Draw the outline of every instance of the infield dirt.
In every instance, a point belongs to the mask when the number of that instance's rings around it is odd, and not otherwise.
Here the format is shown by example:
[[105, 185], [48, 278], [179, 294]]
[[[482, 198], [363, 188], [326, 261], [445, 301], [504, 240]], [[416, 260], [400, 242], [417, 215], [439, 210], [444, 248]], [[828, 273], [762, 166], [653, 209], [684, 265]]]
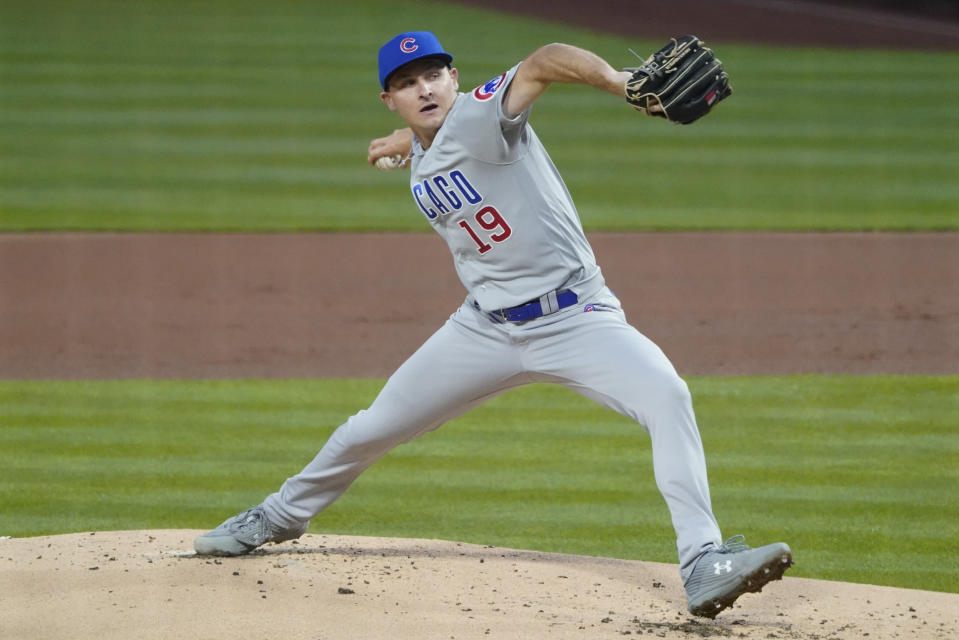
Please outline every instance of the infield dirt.
[[[0, 334], [0, 379], [386, 377], [440, 325], [465, 297], [443, 242], [432, 234], [17, 234], [0, 236], [0, 299], [17, 302], [5, 305]], [[620, 298], [632, 323], [661, 346], [682, 375], [750, 375], [806, 373], [894, 374], [956, 374], [959, 360], [959, 233], [594, 233], [589, 235], [609, 284]]]

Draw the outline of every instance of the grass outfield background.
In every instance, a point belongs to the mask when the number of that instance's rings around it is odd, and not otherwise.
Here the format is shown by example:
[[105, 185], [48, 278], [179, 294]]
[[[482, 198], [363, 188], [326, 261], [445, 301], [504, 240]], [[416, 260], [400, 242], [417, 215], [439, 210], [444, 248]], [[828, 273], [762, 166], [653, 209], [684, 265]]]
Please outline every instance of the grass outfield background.
[[[726, 535], [743, 532], [756, 544], [785, 538], [795, 547], [797, 565], [790, 575], [959, 592], [959, 575], [950, 554], [959, 544], [959, 509], [954, 496], [959, 477], [959, 377], [820, 377], [698, 378], [690, 381], [708, 459], [715, 511]], [[21, 536], [79, 531], [161, 528], [210, 528], [238, 510], [257, 503], [310, 460], [334, 428], [359, 407], [368, 406], [382, 382], [369, 380], [194, 381], [0, 382], [0, 535]], [[556, 386], [536, 385], [511, 392], [419, 439], [396, 449], [366, 472], [342, 499], [314, 521], [314, 532], [434, 538], [558, 552], [675, 562], [673, 535], [666, 507], [653, 482], [648, 436], [636, 424]]]
[[[662, 42], [620, 39], [574, 28], [441, 3], [356, 0], [347, 3], [280, 1], [268, 3], [221, 0], [39, 0], [0, 4], [0, 230], [56, 229], [219, 230], [428, 230], [405, 194], [406, 171], [385, 176], [365, 166], [367, 141], [402, 124], [377, 99], [375, 56], [380, 44], [401, 28], [431, 28], [455, 54], [463, 91], [480, 84], [522, 59], [534, 46], [559, 39], [594, 50], [617, 66], [637, 63], [627, 48], [646, 54]], [[959, 53], [803, 50], [715, 44], [732, 76], [735, 94], [706, 120], [686, 128], [639, 116], [620, 101], [581, 87], [556, 87], [535, 108], [533, 122], [567, 181], [589, 229], [959, 229], [959, 83], [942, 81], [959, 76]]]
[[[439, 3], [355, 0], [348, 3], [227, 1], [40, 0], [0, 3], [0, 230], [428, 230], [405, 194], [407, 173], [379, 174], [364, 165], [367, 141], [401, 124], [377, 101], [375, 54], [381, 42], [401, 28], [431, 28], [455, 54], [464, 90], [490, 79], [542, 43], [561, 40], [594, 50], [615, 64], [635, 64], [627, 47], [646, 53], [661, 45]], [[959, 230], [959, 84], [959, 54], [788, 49], [715, 43], [737, 92], [709, 118], [689, 128], [641, 118], [620, 102], [579, 87], [553, 87], [531, 120], [569, 183], [587, 229]], [[754, 542], [785, 538], [797, 549], [795, 575], [959, 592], [959, 569], [950, 559], [959, 539], [955, 486], [959, 467], [959, 380], [955, 377], [825, 377], [735, 379], [699, 378], [691, 382], [709, 460], [716, 512], [727, 534], [743, 532]], [[34, 535], [100, 529], [209, 527], [256, 501], [309, 460], [334, 427], [371, 400], [382, 381], [210, 381], [0, 382], [0, 535]], [[651, 475], [648, 437], [633, 424], [560, 389], [536, 386], [512, 393], [387, 456], [313, 526], [335, 533], [445, 538], [514, 547], [675, 562], [671, 526]]]

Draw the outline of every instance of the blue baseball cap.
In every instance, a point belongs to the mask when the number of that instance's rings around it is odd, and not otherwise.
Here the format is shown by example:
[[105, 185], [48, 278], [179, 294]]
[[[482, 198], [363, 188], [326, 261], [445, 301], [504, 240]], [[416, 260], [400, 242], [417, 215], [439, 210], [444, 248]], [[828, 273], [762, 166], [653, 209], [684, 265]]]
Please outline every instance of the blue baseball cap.
[[453, 60], [452, 56], [444, 50], [435, 35], [427, 31], [401, 32], [381, 47], [378, 58], [380, 83], [385, 92], [388, 88], [388, 77], [400, 67], [412, 61], [427, 57], [437, 57], [443, 60], [449, 66]]

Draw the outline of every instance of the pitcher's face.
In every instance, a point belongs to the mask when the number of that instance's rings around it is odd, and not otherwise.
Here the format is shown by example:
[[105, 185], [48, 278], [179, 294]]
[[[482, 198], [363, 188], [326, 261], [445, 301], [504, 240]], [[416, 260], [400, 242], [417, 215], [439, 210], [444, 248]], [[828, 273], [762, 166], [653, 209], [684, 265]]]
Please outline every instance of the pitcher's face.
[[456, 69], [447, 67], [440, 59], [423, 59], [405, 65], [392, 74], [389, 80], [389, 90], [381, 93], [380, 97], [390, 110], [395, 111], [410, 127], [425, 146], [431, 143], [453, 105], [458, 94], [458, 75]]

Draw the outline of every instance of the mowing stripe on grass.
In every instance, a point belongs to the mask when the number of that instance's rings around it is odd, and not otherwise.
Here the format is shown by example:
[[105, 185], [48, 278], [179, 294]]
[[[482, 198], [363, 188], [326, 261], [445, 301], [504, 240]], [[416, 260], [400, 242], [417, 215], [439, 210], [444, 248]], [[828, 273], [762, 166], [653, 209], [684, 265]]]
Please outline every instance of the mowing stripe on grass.
[[[408, 199], [405, 171], [383, 175], [364, 162], [367, 142], [401, 124], [378, 100], [374, 57], [379, 47], [422, 2], [358, 0], [348, 3], [191, 1], [41, 0], [0, 5], [0, 159], [0, 230], [425, 230], [427, 226]], [[722, 44], [716, 46], [732, 78], [734, 93], [713, 115], [689, 128], [641, 117], [623, 102], [582, 87], [555, 86], [535, 107], [532, 121], [566, 179], [588, 229], [957, 229], [959, 121], [956, 84], [941, 79], [959, 75], [959, 55], [951, 53], [789, 49]], [[626, 49], [651, 50], [662, 43], [628, 40], [565, 26], [449, 4], [430, 3], [431, 27], [455, 55], [464, 92], [512, 66], [538, 44], [563, 40], [595, 51], [617, 66], [635, 62]], [[643, 205], [634, 205], [637, 186], [643, 191]]]
[[[959, 476], [959, 377], [807, 377], [697, 378], [690, 380], [709, 465], [715, 512], [727, 535], [743, 532], [755, 544], [784, 539], [794, 547], [797, 563], [793, 575], [959, 592], [959, 570], [946, 554], [959, 543], [959, 507], [954, 499]], [[307, 462], [339, 423], [371, 402], [383, 382], [376, 380], [0, 382], [0, 535], [35, 535], [99, 529], [164, 528], [208, 528], [261, 499]], [[437, 538], [529, 549], [675, 562], [672, 527], [652, 477], [649, 438], [636, 424], [557, 386], [533, 385], [505, 395], [434, 432], [394, 450], [370, 469], [343, 498], [313, 522], [313, 532]]]

